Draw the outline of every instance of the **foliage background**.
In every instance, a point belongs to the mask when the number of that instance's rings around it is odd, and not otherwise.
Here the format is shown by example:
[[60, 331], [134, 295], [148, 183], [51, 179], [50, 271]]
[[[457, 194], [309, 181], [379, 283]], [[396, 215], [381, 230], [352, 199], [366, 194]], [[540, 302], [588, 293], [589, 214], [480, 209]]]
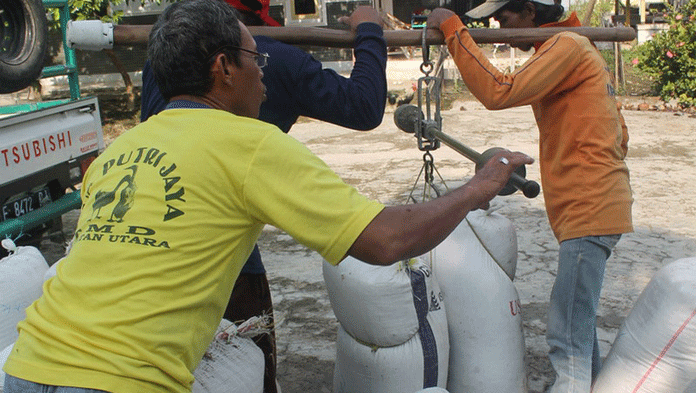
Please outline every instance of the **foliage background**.
[[[690, 0], [677, 8], [666, 3], [667, 10], [663, 16], [669, 25], [669, 30], [654, 35], [652, 39], [639, 45], [634, 41], [630, 47], [621, 51], [621, 69], [623, 82], [617, 90], [621, 94], [658, 95], [664, 102], [675, 102], [682, 108], [696, 107], [696, 0]], [[603, 26], [607, 16], [614, 13], [614, 0], [597, 0], [590, 19], [590, 26]], [[569, 12], [576, 11], [581, 18], [586, 11], [588, 2], [571, 3]], [[615, 51], [603, 50], [603, 55], [610, 66], [615, 64]]]
[[681, 107], [696, 107], [696, 0], [690, 0], [680, 8], [664, 14], [669, 24], [669, 30], [654, 36], [652, 40], [636, 47], [631, 60], [632, 64], [654, 78], [656, 92], [665, 101], [676, 100]]

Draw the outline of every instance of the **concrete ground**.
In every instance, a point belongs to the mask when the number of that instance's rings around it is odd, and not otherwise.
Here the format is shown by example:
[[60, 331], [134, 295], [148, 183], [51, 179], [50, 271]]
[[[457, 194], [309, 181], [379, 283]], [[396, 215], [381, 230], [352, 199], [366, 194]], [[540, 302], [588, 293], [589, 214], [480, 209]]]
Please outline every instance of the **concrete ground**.
[[[696, 153], [696, 120], [693, 114], [677, 112], [625, 110], [624, 114], [630, 133], [628, 162], [635, 199], [633, 207], [635, 231], [623, 237], [607, 265], [598, 323], [602, 355], [606, 355], [623, 320], [628, 314], [641, 291], [659, 268], [677, 259], [696, 256], [696, 200], [692, 192], [696, 177], [693, 166]], [[321, 273], [321, 258], [275, 228], [267, 227], [259, 242], [270, 281], [275, 306], [277, 325], [279, 382], [284, 392], [331, 392], [337, 322], [330, 305]], [[389, 106], [382, 125], [370, 132], [356, 132], [305, 118], [292, 128], [291, 135], [304, 143], [349, 183], [368, 196], [389, 204], [403, 204], [412, 189], [423, 162], [414, 137], [397, 129], [393, 120], [394, 106]], [[521, 299], [527, 360], [527, 375], [530, 392], [541, 392], [554, 377], [546, 356], [547, 346], [544, 339], [548, 298], [555, 274], [558, 245], [549, 228], [544, 209], [544, 192], [536, 198], [528, 199], [518, 193], [494, 199], [493, 207], [514, 223], [518, 237], [518, 258], [515, 284]], [[490, 147], [499, 146], [537, 156], [538, 131], [529, 107], [490, 112], [474, 100], [461, 100], [443, 113], [443, 131], [473, 149], [483, 151]], [[448, 185], [458, 185], [473, 175], [474, 164], [444, 145], [433, 153], [436, 167]], [[408, 89], [422, 74], [419, 70], [420, 60], [389, 61], [388, 77], [391, 89]], [[62, 243], [45, 239], [41, 249], [49, 262], [57, 260], [64, 250]], [[63, 216], [65, 236], [70, 237], [79, 211]], [[528, 179], [540, 180], [537, 163], [527, 166]]]
[[[696, 120], [693, 115], [665, 112], [624, 111], [630, 134], [628, 161], [634, 195], [633, 215], [635, 231], [622, 237], [607, 265], [598, 321], [602, 357], [606, 355], [623, 320], [628, 314], [641, 291], [659, 268], [677, 259], [696, 256], [696, 202], [690, 185], [696, 180], [696, 172], [692, 167], [696, 149], [693, 134], [696, 129]], [[318, 392], [330, 391], [336, 322], [326, 296], [321, 273], [321, 258], [297, 244], [285, 234], [270, 228], [265, 232], [260, 245], [271, 283], [278, 316], [279, 370], [283, 383], [293, 392], [300, 392], [299, 387]], [[368, 196], [389, 204], [404, 204], [422, 165], [422, 153], [417, 149], [414, 137], [397, 129], [391, 113], [387, 113], [381, 126], [368, 133], [356, 132], [312, 121], [296, 125], [291, 133], [322, 158], [349, 183]], [[549, 294], [555, 277], [558, 245], [549, 227], [545, 213], [543, 193], [531, 200], [518, 193], [505, 197], [496, 197], [492, 207], [511, 220], [518, 234], [518, 258], [515, 284], [521, 299], [527, 357], [527, 373], [530, 392], [541, 392], [554, 377], [546, 356], [548, 348], [544, 338]], [[468, 146], [481, 152], [490, 147], [499, 146], [537, 156], [538, 133], [531, 109], [527, 107], [490, 112], [474, 101], [462, 101], [443, 113], [443, 131]], [[473, 164], [446, 146], [433, 152], [436, 168], [451, 187], [473, 175]], [[317, 366], [317, 375], [306, 379], [314, 388], [295, 380], [288, 380], [295, 366], [309, 360]], [[527, 166], [528, 179], [539, 180], [538, 165]], [[315, 376], [324, 381], [319, 386]]]

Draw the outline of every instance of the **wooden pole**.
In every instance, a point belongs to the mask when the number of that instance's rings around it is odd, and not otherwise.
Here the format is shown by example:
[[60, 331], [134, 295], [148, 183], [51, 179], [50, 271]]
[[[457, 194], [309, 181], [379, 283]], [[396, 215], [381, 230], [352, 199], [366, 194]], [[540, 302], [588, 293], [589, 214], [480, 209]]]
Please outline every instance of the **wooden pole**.
[[[477, 43], [524, 43], [544, 41], [557, 33], [564, 31], [572, 31], [593, 41], [600, 42], [632, 41], [636, 35], [635, 31], [629, 27], [604, 28], [590, 27], [551, 27], [547, 28], [491, 29], [468, 29], [472, 37]], [[313, 27], [283, 27], [247, 26], [252, 35], [263, 35], [293, 45], [307, 45], [342, 48], [349, 48], [354, 46], [355, 34], [347, 30], [343, 30]], [[146, 46], [148, 38], [152, 25], [114, 25], [114, 46]], [[422, 46], [422, 30], [384, 30], [384, 37], [388, 46]], [[441, 45], [445, 43], [441, 32], [434, 30], [427, 30], [426, 41], [427, 45]]]
[[[619, 50], [620, 50], [618, 42], [614, 42], [613, 46], [614, 48], [614, 70], [615, 68], [614, 77], [614, 90], [618, 92], [619, 80], [619, 65], [618, 61], [619, 55]], [[620, 9], [619, 4], [619, 0], [615, 0], [614, 9], [614, 15], [618, 18]], [[618, 25], [618, 19], [617, 23]]]
[[614, 42], [614, 67], [615, 71], [614, 76], [614, 88], [617, 93], [618, 91], [620, 80], [620, 51], [619, 44], [618, 42]]
[[626, 0], [625, 20], [625, 26], [631, 27], [631, 5], [630, 0]]

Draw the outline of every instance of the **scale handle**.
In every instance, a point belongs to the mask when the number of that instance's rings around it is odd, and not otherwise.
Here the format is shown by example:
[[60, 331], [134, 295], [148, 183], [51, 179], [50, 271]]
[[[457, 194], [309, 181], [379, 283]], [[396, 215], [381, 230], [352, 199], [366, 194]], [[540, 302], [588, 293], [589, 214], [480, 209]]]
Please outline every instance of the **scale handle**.
[[511, 175], [509, 183], [519, 190], [528, 198], [535, 198], [540, 192], [540, 185], [536, 182], [532, 180], [528, 180], [518, 174], [514, 172]]

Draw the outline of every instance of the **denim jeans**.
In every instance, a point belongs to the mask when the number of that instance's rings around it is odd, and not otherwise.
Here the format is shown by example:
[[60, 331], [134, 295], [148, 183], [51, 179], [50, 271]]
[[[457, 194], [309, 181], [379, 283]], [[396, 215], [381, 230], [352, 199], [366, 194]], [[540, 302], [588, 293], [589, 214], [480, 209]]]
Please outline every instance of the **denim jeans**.
[[550, 392], [557, 393], [590, 393], [592, 382], [598, 374], [601, 364], [596, 329], [596, 316], [603, 280], [606, 262], [621, 236], [622, 235], [590, 236], [567, 240], [560, 243], [558, 272], [551, 294], [549, 307], [546, 339], [550, 347], [549, 357], [556, 373], [556, 380]]
[[105, 391], [92, 389], [73, 387], [68, 387], [45, 385], [28, 381], [6, 374], [3, 388], [5, 393], [106, 393]]

